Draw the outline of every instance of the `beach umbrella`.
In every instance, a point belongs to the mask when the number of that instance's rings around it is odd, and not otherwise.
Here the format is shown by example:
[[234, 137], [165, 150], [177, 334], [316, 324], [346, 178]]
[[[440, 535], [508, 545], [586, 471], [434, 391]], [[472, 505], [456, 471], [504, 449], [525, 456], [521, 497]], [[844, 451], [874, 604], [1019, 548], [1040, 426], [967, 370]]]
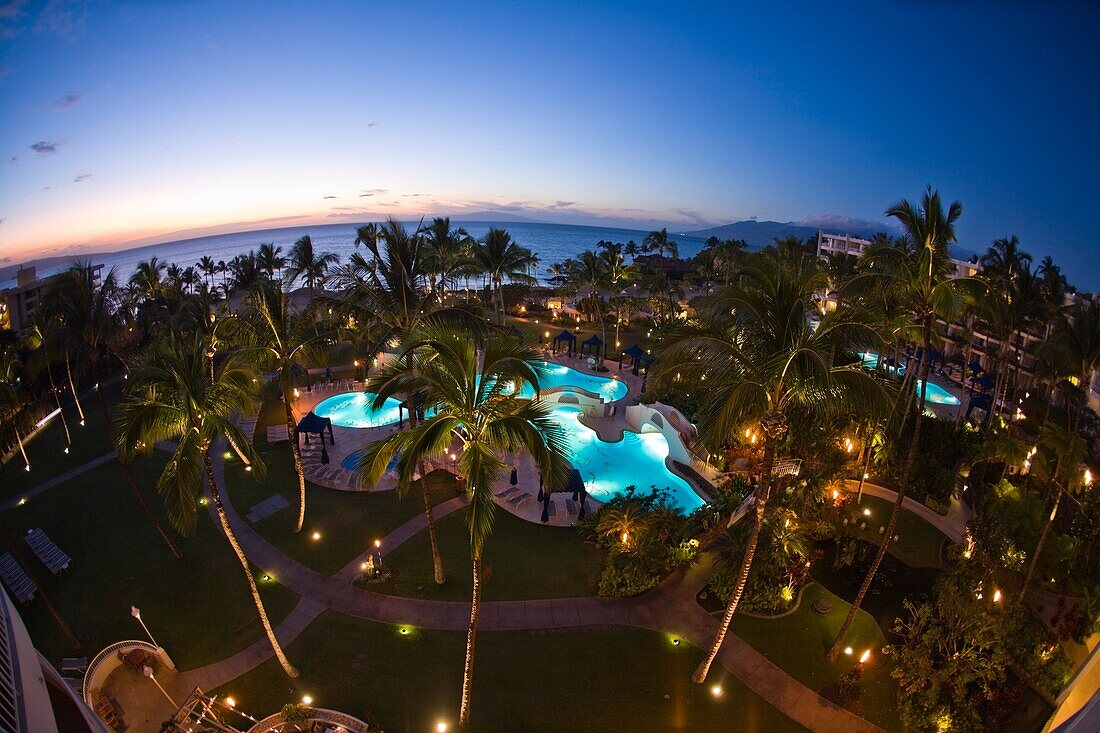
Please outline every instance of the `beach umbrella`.
[[541, 517], [541, 523], [548, 523], [549, 519], [549, 513], [550, 493], [546, 491], [544, 498], [543, 505], [543, 509]]
[[544, 498], [544, 479], [542, 474], [540, 471], [539, 476], [539, 489], [537, 499], [538, 501], [542, 501]]
[[578, 520], [583, 519], [587, 512], [586, 500], [587, 496], [587, 492], [582, 488], [580, 495], [580, 505], [578, 513]]
[[329, 455], [325, 446], [324, 440], [322, 435], [321, 444], [322, 448], [321, 457], [321, 463], [326, 465], [330, 463]]
[[642, 356], [645, 356], [645, 351], [635, 343], [626, 349], [624, 353], [632, 359], [632, 362], [636, 363]]
[[513, 465], [511, 472], [509, 481], [512, 486], [516, 486], [518, 482], [518, 475], [517, 470]]

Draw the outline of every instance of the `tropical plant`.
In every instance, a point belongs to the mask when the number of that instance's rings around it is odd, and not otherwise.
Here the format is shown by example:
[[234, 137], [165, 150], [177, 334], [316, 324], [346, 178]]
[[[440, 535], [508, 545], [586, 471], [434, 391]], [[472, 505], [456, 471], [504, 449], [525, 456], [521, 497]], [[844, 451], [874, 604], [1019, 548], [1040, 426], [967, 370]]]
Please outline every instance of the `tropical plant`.
[[115, 439], [105, 398], [98, 384], [107, 380], [111, 346], [126, 337], [118, 307], [119, 288], [112, 269], [97, 282], [96, 271], [88, 264], [77, 264], [57, 277], [43, 297], [42, 307], [48, 312], [56, 315], [65, 335], [60, 337], [68, 344], [73, 344], [73, 358], [88, 364], [91, 372], [97, 382], [95, 392], [109, 438], [115, 447], [120, 466], [134, 495], [146, 516], [171, 552], [178, 558], [183, 555], [149, 505], [135, 479], [126, 456]]
[[962, 205], [955, 201], [944, 211], [939, 194], [928, 187], [918, 207], [904, 199], [887, 209], [886, 214], [898, 220], [911, 246], [873, 246], [862, 258], [861, 273], [850, 281], [850, 288], [857, 294], [868, 288], [894, 292], [906, 305], [913, 321], [921, 331], [921, 359], [916, 371], [919, 379], [919, 397], [910, 446], [898, 477], [896, 500], [877, 552], [827, 658], [835, 659], [880, 565], [894, 534], [918, 448], [924, 419], [931, 352], [937, 333], [935, 326], [937, 318], [952, 322], [968, 299], [984, 288], [980, 281], [951, 277], [951, 262], [948, 245], [956, 240], [955, 223], [962, 214]]
[[276, 271], [281, 271], [286, 264], [286, 259], [282, 255], [282, 248], [271, 242], [260, 244], [256, 256], [258, 266], [266, 275], [268, 280], [274, 280]]
[[534, 285], [537, 281], [527, 273], [539, 261], [532, 251], [514, 242], [507, 231], [500, 228], [492, 227], [482, 240], [480, 246], [474, 250], [474, 258], [477, 269], [488, 277], [491, 288], [496, 297], [498, 313], [498, 325], [503, 325], [505, 306], [503, 292], [503, 284], [506, 279], [512, 282], [530, 285]]
[[841, 308], [824, 315], [815, 330], [808, 320], [815, 296], [825, 287], [827, 280], [814, 259], [782, 261], [775, 257], [761, 257], [756, 267], [743, 270], [737, 285], [727, 289], [685, 326], [662, 352], [658, 363], [660, 380], [688, 379], [704, 387], [711, 395], [699, 428], [711, 449], [718, 449], [749, 425], [759, 424], [763, 439], [763, 469], [754, 505], [753, 521], [736, 584], [715, 638], [692, 678], [697, 683], [703, 682], [722, 644], [745, 587], [764, 520], [768, 501], [778, 481], [773, 473], [780, 444], [786, 434], [792, 408], [818, 414], [869, 410], [880, 407], [887, 394], [878, 379], [857, 365], [834, 366], [829, 360], [831, 352], [849, 353], [878, 339], [874, 329], [853, 309]]
[[308, 289], [310, 302], [314, 300], [316, 286], [325, 284], [330, 269], [340, 261], [335, 253], [316, 252], [311, 237], [307, 233], [294, 242], [288, 254], [286, 272], [287, 277], [292, 282], [301, 278]]
[[471, 266], [464, 252], [473, 239], [463, 227], [451, 229], [450, 217], [437, 217], [421, 230], [426, 248], [430, 290], [439, 299], [449, 284]]
[[242, 567], [264, 631], [281, 666], [291, 678], [299, 674], [286, 657], [272, 627], [247, 558], [229, 523], [210, 450], [219, 439], [228, 439], [259, 481], [265, 476], [266, 467], [243, 432], [232, 421], [233, 415], [254, 410], [257, 396], [256, 375], [244, 353], [231, 354], [216, 364], [208, 355], [208, 345], [198, 336], [189, 342], [177, 344], [164, 342], [153, 345], [139, 360], [131, 375], [129, 396], [122, 402], [114, 424], [118, 431], [116, 445], [127, 459], [164, 441], [176, 441], [176, 449], [157, 481], [157, 490], [166, 504], [171, 522], [185, 536], [194, 533], [204, 479], [221, 529]]
[[649, 232], [643, 240], [643, 250], [646, 252], [657, 252], [659, 256], [664, 257], [667, 251], [672, 258], [678, 257], [679, 252], [677, 243], [669, 238], [667, 228], [662, 229]]
[[443, 330], [415, 333], [402, 346], [394, 363], [371, 381], [367, 388], [376, 394], [374, 406], [379, 406], [389, 397], [420, 392], [429, 417], [410, 430], [394, 433], [368, 446], [358, 465], [363, 484], [372, 484], [380, 478], [395, 457], [399, 482], [409, 483], [422, 462], [449, 453], [453, 443], [459, 443], [457, 467], [465, 478], [468, 501], [466, 516], [472, 562], [473, 590], [468, 628], [460, 713], [460, 724], [468, 726], [477, 629], [481, 606], [483, 549], [492, 527], [496, 506], [491, 492], [507, 466], [498, 455], [503, 451], [523, 450], [531, 455], [551, 490], [562, 485], [566, 477], [568, 448], [564, 429], [552, 418], [549, 407], [540, 401], [517, 398], [515, 385], [530, 384], [537, 393], [541, 371], [533, 361], [538, 353], [503, 335], [492, 335], [483, 342], [483, 365], [479, 371], [477, 345], [466, 335]]
[[306, 483], [291, 400], [294, 390], [294, 370], [317, 353], [320, 345], [331, 334], [319, 332], [309, 311], [299, 314], [292, 311], [287, 293], [277, 284], [269, 282], [250, 293], [246, 301], [246, 311], [243, 322], [246, 326], [246, 343], [252, 346], [250, 353], [257, 357], [257, 362], [274, 369], [281, 393], [290, 448], [299, 486], [299, 509], [295, 532], [300, 532], [304, 524], [306, 508]]

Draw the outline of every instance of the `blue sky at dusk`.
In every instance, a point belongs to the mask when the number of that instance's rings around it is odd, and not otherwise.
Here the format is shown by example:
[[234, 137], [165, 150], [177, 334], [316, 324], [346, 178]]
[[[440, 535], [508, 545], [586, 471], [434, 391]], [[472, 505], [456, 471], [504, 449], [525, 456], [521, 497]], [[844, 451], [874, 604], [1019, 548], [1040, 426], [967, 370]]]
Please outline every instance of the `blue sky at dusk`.
[[993, 238], [1015, 233], [1037, 259], [1052, 253], [1078, 286], [1100, 289], [1099, 227], [1092, 221], [1100, 194], [1097, 124], [1100, 100], [1095, 47], [1100, 15], [1095, 5], [931, 2], [801, 3], [763, 10], [752, 5], [557, 3], [543, 7], [518, 3], [42, 2], [0, 1], [0, 258], [20, 259], [82, 245], [114, 249], [134, 243], [179, 238], [179, 233], [375, 219], [381, 216], [502, 210], [545, 221], [686, 230], [748, 218], [820, 222], [883, 221], [883, 209], [901, 197], [917, 198], [927, 182], [966, 205], [959, 238], [965, 248], [982, 251]]

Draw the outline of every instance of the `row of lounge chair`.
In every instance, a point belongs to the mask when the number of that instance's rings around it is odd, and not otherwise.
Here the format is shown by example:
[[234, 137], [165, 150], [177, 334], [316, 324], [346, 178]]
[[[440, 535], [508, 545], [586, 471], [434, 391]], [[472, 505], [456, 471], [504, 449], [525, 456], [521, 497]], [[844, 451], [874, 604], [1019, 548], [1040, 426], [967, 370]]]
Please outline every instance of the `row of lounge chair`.
[[[55, 575], [59, 575], [70, 566], [71, 558], [55, 544], [43, 530], [35, 528], [28, 531], [24, 540], [38, 559]], [[20, 602], [28, 602], [35, 597], [36, 587], [33, 581], [10, 553], [4, 553], [0, 558], [0, 577], [13, 596]]]
[[[513, 509], [518, 509], [534, 499], [529, 493], [516, 486], [511, 486], [495, 494], [496, 497]], [[571, 498], [565, 498], [565, 503], [567, 515], [577, 515], [579, 510], [578, 503]], [[556, 517], [557, 513], [556, 499], [551, 498], [548, 507], [548, 517]]]

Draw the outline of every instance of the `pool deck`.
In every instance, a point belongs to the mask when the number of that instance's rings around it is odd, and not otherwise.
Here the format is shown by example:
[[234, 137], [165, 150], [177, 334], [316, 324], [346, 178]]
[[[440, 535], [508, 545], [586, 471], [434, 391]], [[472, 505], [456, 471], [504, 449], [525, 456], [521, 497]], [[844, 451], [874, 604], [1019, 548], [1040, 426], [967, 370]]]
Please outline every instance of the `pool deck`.
[[[365, 487], [359, 486], [353, 473], [342, 468], [341, 463], [348, 455], [399, 430], [397, 423], [376, 428], [351, 428], [333, 425], [334, 445], [325, 445], [331, 462], [321, 466], [319, 447], [304, 447], [303, 456], [307, 478], [311, 483], [328, 488], [347, 491], [380, 491], [393, 490], [396, 484], [392, 477], [383, 477], [375, 486]], [[564, 354], [553, 354], [548, 350], [542, 350], [539, 357], [547, 361], [596, 375], [620, 380], [628, 386], [627, 395], [613, 403], [617, 408], [615, 416], [599, 419], [584, 419], [584, 424], [593, 429], [602, 441], [619, 441], [624, 430], [629, 430], [623, 409], [628, 405], [637, 403], [643, 378], [632, 374], [628, 364], [620, 371], [616, 362], [605, 362], [610, 371], [597, 374], [588, 367], [585, 358], [576, 355], [571, 359]], [[505, 511], [531, 522], [541, 523], [543, 505], [536, 501], [538, 490], [538, 471], [529, 455], [506, 455], [505, 462], [517, 468], [519, 489], [531, 498], [514, 505], [507, 501], [519, 495], [514, 492], [505, 497], [496, 497], [495, 502]], [[325, 399], [334, 395], [364, 389], [364, 382], [344, 379], [325, 384], [316, 384], [310, 389], [301, 388], [293, 407], [295, 416], [298, 420]], [[546, 524], [565, 527], [576, 525], [577, 515], [568, 513], [566, 500], [571, 498], [571, 494], [557, 493], [552, 497], [555, 513]], [[509, 471], [492, 489], [495, 496], [511, 488]], [[432, 462], [429, 468], [453, 471], [447, 460]], [[603, 504], [589, 496], [586, 511], [592, 513]], [[319, 446], [313, 439], [310, 446]]]

